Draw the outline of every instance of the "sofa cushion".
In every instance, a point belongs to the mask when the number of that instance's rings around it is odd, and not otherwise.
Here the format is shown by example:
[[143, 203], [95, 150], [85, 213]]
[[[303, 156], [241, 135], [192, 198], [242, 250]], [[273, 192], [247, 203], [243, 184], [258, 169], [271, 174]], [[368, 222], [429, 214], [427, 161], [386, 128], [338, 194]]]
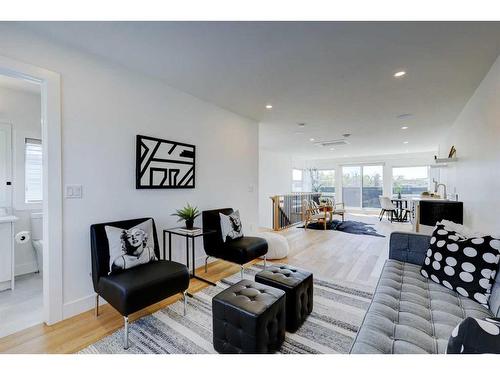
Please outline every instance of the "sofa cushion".
[[445, 353], [449, 338], [454, 328], [465, 318], [472, 317], [480, 319], [493, 316], [491, 311], [476, 302], [425, 278], [420, 273], [420, 266], [395, 260], [387, 260], [383, 270], [371, 304], [351, 349], [351, 353], [404, 353], [408, 354], [419, 353]]

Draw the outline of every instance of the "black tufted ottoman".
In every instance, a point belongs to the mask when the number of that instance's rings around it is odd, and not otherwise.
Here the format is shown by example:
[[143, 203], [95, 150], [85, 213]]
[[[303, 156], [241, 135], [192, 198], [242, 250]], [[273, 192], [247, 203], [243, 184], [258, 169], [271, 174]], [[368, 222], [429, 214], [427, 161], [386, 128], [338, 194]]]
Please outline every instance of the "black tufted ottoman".
[[249, 280], [243, 280], [221, 292], [212, 299], [213, 327], [213, 340], [214, 348], [220, 353], [271, 353], [279, 349], [284, 340], [285, 334], [285, 293], [281, 290]]
[[295, 332], [305, 320], [308, 315], [313, 311], [313, 273], [286, 265], [274, 265], [260, 272], [255, 275], [255, 281], [267, 285], [280, 289], [286, 292], [286, 327], [289, 332]]

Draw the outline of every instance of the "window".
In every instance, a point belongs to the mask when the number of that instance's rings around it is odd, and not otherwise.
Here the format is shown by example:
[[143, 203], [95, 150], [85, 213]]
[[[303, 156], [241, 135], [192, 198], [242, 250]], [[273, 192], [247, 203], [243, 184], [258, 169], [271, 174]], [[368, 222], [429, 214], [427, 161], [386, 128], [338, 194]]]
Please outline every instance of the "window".
[[342, 199], [345, 205], [349, 207], [360, 207], [361, 193], [361, 166], [346, 166], [342, 168], [343, 173], [342, 180], [343, 183], [342, 188]]
[[335, 194], [335, 170], [318, 170], [317, 173], [317, 179], [320, 192], [327, 196], [334, 196]]
[[379, 165], [373, 165], [371, 166], [363, 166], [362, 169], [363, 173], [362, 188], [362, 208], [380, 208], [380, 202], [379, 198], [383, 193], [383, 166]]
[[346, 206], [358, 208], [376, 208], [380, 207], [379, 197], [383, 194], [383, 165], [361, 165], [359, 166], [347, 166], [343, 167], [343, 184], [342, 188], [343, 196], [343, 200]]
[[299, 169], [293, 169], [292, 172], [292, 192], [303, 192], [303, 171]]
[[41, 202], [43, 189], [42, 180], [42, 145], [40, 140], [36, 139], [26, 138], [25, 143], [25, 203], [32, 203]]
[[414, 195], [416, 196], [429, 189], [430, 180], [429, 173], [429, 166], [418, 166], [416, 167], [394, 167], [392, 170], [393, 174], [392, 191], [393, 194]]

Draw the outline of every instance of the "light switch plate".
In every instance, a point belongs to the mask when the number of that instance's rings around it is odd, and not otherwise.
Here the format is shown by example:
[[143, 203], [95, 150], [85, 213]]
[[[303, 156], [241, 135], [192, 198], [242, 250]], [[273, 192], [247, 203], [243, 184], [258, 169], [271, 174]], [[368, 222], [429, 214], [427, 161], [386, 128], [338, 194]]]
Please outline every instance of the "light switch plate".
[[82, 185], [66, 185], [65, 188], [65, 198], [70, 199], [81, 199], [82, 197]]

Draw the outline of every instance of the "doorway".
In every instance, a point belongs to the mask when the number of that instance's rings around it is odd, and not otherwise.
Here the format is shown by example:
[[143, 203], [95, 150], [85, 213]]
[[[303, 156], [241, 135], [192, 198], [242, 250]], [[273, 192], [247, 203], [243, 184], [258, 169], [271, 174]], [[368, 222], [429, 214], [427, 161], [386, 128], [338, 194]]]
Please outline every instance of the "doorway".
[[[25, 137], [23, 148], [25, 159], [32, 158], [28, 167], [31, 174], [25, 175], [24, 188], [27, 188], [26, 179], [36, 178], [37, 166], [41, 164], [41, 188], [32, 182], [28, 188], [30, 189], [29, 199], [37, 201], [37, 195], [44, 198], [37, 202], [39, 206], [39, 217], [43, 223], [43, 228], [40, 235], [43, 239], [42, 255], [43, 259], [40, 272], [43, 283], [42, 303], [43, 307], [42, 321], [50, 325], [63, 319], [62, 270], [62, 196], [61, 173], [61, 119], [60, 96], [60, 78], [59, 74], [28, 64], [23, 63], [0, 55], [0, 75], [34, 85], [38, 85], [40, 93], [40, 120], [39, 124], [41, 128], [40, 137]], [[38, 159], [38, 150], [43, 155]], [[14, 236], [19, 233], [12, 233], [14, 241]], [[17, 182], [19, 176], [15, 176]], [[24, 203], [30, 203], [26, 199]]]

